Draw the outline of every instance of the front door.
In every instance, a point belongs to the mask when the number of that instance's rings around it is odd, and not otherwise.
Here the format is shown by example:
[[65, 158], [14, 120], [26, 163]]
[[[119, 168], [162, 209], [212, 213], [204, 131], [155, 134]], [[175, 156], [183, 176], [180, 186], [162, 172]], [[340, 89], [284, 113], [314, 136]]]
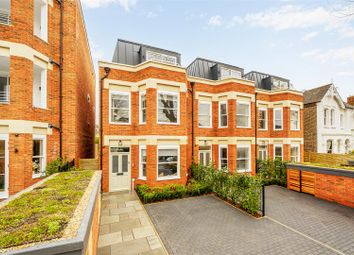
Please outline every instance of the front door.
[[130, 189], [131, 178], [130, 163], [130, 147], [110, 147], [110, 175], [109, 180], [110, 186], [109, 190], [111, 192], [115, 191], [128, 190]]
[[0, 198], [7, 198], [8, 196], [8, 158], [9, 160], [8, 153], [8, 135], [4, 135], [0, 134]]

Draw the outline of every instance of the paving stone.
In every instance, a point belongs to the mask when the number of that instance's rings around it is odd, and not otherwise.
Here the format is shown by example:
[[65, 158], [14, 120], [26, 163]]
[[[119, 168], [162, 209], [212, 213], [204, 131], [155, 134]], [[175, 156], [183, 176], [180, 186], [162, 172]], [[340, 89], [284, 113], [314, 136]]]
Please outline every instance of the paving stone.
[[147, 239], [151, 249], [157, 249], [162, 247], [161, 243], [160, 242], [160, 241], [156, 235], [151, 235], [153, 236], [148, 236]]
[[128, 207], [132, 207], [140, 205], [140, 202], [137, 200], [132, 200], [134, 201], [129, 201], [125, 202], [125, 206]]
[[99, 235], [104, 235], [110, 233], [110, 227], [107, 223], [107, 225], [100, 225], [99, 228]]
[[111, 232], [114, 232], [128, 230], [132, 230], [134, 228], [140, 227], [141, 225], [139, 219], [127, 219], [129, 220], [122, 221], [115, 223], [111, 224], [110, 227]]
[[98, 248], [97, 253], [97, 255], [111, 255], [111, 250], [110, 246], [104, 246], [106, 247], [102, 247]]
[[129, 213], [123, 213], [119, 215], [120, 219], [123, 221], [124, 220], [128, 220], [129, 218]]
[[126, 207], [124, 208], [116, 208], [110, 209], [110, 214], [113, 215], [117, 215], [125, 213], [134, 212], [134, 210], [135, 212], [134, 207]]
[[117, 222], [119, 222], [119, 215], [113, 215], [111, 216], [102, 216], [101, 219], [100, 224], [102, 225], [109, 224]]
[[149, 245], [145, 237], [140, 239], [137, 239], [130, 241], [118, 244], [112, 245], [111, 248], [111, 255], [129, 255], [138, 254], [144, 252], [151, 250], [150, 249]]
[[133, 234], [135, 239], [137, 239], [150, 236], [155, 234], [154, 230], [152, 226], [145, 226], [143, 227], [133, 228]]
[[165, 255], [166, 253], [163, 248], [158, 248], [160, 249], [156, 249], [145, 252], [140, 253], [140, 255]]
[[121, 243], [122, 241], [122, 237], [121, 232], [113, 232], [115, 233], [104, 234], [106, 235], [101, 235], [99, 236], [98, 247], [102, 247], [112, 245], [117, 243]]

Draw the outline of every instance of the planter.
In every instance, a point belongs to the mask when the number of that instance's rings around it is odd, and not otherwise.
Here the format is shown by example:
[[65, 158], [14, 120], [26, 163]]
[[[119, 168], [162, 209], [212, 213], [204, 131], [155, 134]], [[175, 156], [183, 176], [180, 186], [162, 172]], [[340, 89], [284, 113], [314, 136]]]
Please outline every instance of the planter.
[[[98, 231], [100, 214], [101, 196], [100, 198], [101, 182], [101, 171], [95, 171], [77, 206], [71, 219], [63, 231], [63, 234], [61, 238], [46, 241], [33, 243], [26, 245], [12, 247], [5, 250], [1, 250], [0, 254], [46, 255], [63, 254], [67, 255], [88, 254], [94, 254], [96, 253], [98, 238]], [[31, 191], [31, 189], [25, 191], [25, 193]], [[36, 185], [35, 190], [40, 185]], [[47, 180], [43, 180], [40, 184]]]

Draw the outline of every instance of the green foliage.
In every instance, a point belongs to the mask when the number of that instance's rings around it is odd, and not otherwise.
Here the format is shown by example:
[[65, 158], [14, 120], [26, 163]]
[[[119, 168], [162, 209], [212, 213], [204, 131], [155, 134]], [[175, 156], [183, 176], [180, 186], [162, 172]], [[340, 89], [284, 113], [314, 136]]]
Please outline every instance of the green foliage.
[[11, 201], [7, 205], [0, 209], [0, 249], [53, 239], [61, 237], [65, 228], [69, 222], [91, 179], [94, 171], [81, 171], [79, 172], [70, 172], [62, 173], [45, 182], [33, 190]]
[[95, 144], [99, 144], [99, 136], [96, 136], [95, 139]]
[[261, 203], [262, 182], [260, 178], [252, 176], [248, 174], [230, 174], [224, 171], [220, 171], [216, 169], [211, 165], [205, 166], [193, 164], [191, 169], [192, 171], [192, 176], [198, 181], [209, 187], [211, 191], [215, 192], [219, 196], [224, 199], [231, 201], [235, 204], [239, 206], [251, 214], [255, 215], [260, 211]]
[[257, 176], [261, 178], [264, 185], [271, 185], [275, 184], [277, 185], [286, 187], [287, 185], [287, 167], [286, 162], [278, 159], [273, 160], [267, 159], [269, 160], [258, 160], [257, 163]]
[[55, 173], [62, 172], [73, 171], [80, 170], [80, 169], [73, 166], [73, 162], [70, 162], [66, 160], [63, 160], [59, 157], [53, 161], [47, 164], [46, 169], [46, 176], [49, 176]]
[[194, 196], [201, 195], [211, 192], [208, 186], [202, 183], [192, 180], [186, 186], [179, 184], [173, 184], [160, 187], [150, 187], [147, 185], [137, 185], [136, 191], [143, 203], [149, 203], [167, 200], [180, 198], [188, 196]]

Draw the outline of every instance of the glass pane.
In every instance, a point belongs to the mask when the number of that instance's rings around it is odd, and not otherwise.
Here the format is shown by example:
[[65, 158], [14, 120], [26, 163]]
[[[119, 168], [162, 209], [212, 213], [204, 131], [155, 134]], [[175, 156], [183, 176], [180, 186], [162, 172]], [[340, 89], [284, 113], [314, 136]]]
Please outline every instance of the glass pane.
[[142, 174], [145, 178], [146, 176], [146, 164], [142, 164]]
[[177, 123], [177, 110], [159, 109], [158, 117], [158, 121], [161, 122], [173, 123]]
[[0, 191], [4, 191], [5, 187], [5, 175], [0, 175]]
[[199, 146], [199, 150], [201, 151], [202, 150], [207, 150], [207, 151], [211, 150], [211, 146]]
[[173, 162], [177, 162], [178, 160], [178, 150], [176, 149], [159, 149], [158, 156], [159, 154], [158, 161], [159, 159], [159, 163]]
[[117, 108], [129, 108], [129, 96], [127, 95], [116, 95], [112, 94], [111, 99], [112, 97], [112, 107]]
[[159, 94], [159, 98], [158, 105], [160, 109], [162, 108], [173, 109], [178, 107], [178, 97], [175, 95], [171, 95]]
[[247, 127], [248, 125], [248, 118], [250, 117], [246, 116], [237, 116], [237, 126], [242, 127]]
[[141, 152], [141, 160], [142, 162], [146, 162], [146, 149], [142, 149]]
[[119, 160], [119, 156], [117, 155], [113, 155], [112, 158], [112, 173], [118, 173]]
[[221, 104], [220, 107], [220, 113], [223, 114], [227, 114], [227, 112], [226, 107], [227, 109], [226, 104]]
[[237, 106], [237, 114], [239, 114], [248, 115], [249, 113], [249, 106], [245, 104], [242, 104], [238, 103]]
[[142, 122], [146, 122], [146, 111], [144, 108], [142, 111]]
[[199, 126], [205, 127], [206, 126], [210, 126], [210, 116], [199, 116], [198, 118]]
[[205, 164], [204, 159], [204, 153], [199, 153], [199, 163], [203, 165]]
[[266, 118], [266, 111], [264, 110], [259, 110], [258, 117], [260, 120], [265, 120]]
[[221, 148], [221, 158], [227, 158], [227, 148]]
[[42, 156], [42, 140], [33, 140], [33, 156]]
[[39, 157], [35, 158], [32, 158], [32, 169], [35, 174], [38, 174], [42, 172], [42, 158], [38, 158]]
[[282, 129], [282, 124], [281, 120], [275, 120], [275, 129]]
[[245, 170], [247, 167], [247, 160], [237, 160], [237, 170]]
[[111, 114], [111, 119], [114, 123], [115, 122], [129, 123], [129, 110], [117, 109], [112, 109]]
[[122, 155], [122, 172], [124, 173], [128, 172], [128, 155]]
[[159, 164], [158, 167], [158, 176], [160, 177], [173, 176], [177, 176], [177, 163], [171, 163], [167, 164]]
[[280, 120], [281, 118], [281, 111], [279, 108], [278, 110], [274, 110], [275, 119]]
[[261, 119], [259, 119], [259, 128], [261, 129], [265, 129], [265, 121]]
[[209, 165], [210, 161], [211, 161], [211, 157], [209, 152], [205, 152], [205, 164], [208, 165]]
[[200, 103], [199, 106], [199, 114], [205, 114], [210, 115], [210, 104]]
[[227, 160], [225, 159], [221, 159], [221, 168], [223, 168], [228, 167]]
[[0, 140], [0, 157], [4, 157], [5, 155], [5, 141], [4, 140]]
[[237, 148], [237, 158], [248, 158], [248, 148]]

